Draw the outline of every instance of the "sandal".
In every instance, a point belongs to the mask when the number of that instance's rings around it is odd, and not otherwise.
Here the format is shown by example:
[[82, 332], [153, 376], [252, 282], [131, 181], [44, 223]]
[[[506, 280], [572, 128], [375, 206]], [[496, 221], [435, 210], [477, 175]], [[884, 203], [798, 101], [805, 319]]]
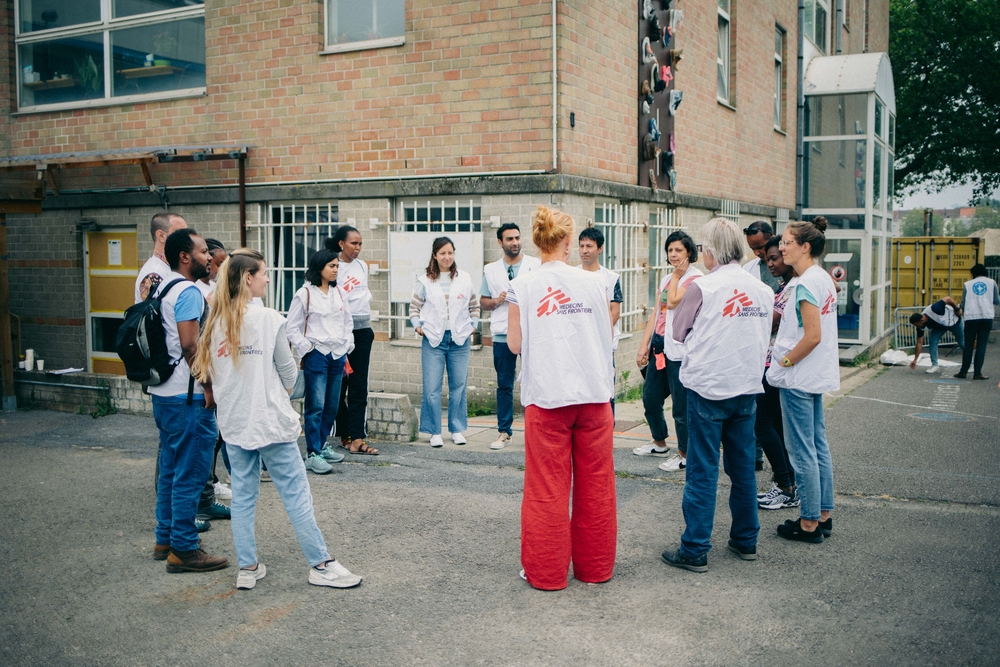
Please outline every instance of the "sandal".
[[357, 450], [352, 449], [348, 447], [348, 451], [352, 454], [367, 455], [378, 455], [380, 451], [369, 446], [366, 442], [362, 440], [360, 445]]
[[346, 450], [350, 451], [350, 447], [351, 439], [349, 438], [342, 438], [338, 446]]

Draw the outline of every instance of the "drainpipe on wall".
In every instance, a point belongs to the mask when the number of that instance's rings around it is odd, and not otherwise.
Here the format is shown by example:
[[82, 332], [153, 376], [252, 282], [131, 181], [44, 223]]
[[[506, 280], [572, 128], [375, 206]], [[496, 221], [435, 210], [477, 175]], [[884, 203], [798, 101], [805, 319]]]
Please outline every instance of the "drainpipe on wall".
[[842, 32], [843, 24], [844, 0], [837, 0], [837, 4], [836, 19], [837, 23], [836, 36], [836, 52], [838, 55], [842, 53]]
[[552, 116], [552, 167], [551, 172], [556, 173], [558, 167], [557, 146], [557, 47], [556, 0], [552, 0], [551, 5], [551, 20], [552, 24], [551, 29], [552, 53]]
[[804, 0], [799, 0], [798, 7], [797, 63], [797, 108], [796, 155], [796, 219], [800, 220], [802, 216], [804, 193], [804, 144], [803, 140], [804, 132], [804, 19], [805, 10]]

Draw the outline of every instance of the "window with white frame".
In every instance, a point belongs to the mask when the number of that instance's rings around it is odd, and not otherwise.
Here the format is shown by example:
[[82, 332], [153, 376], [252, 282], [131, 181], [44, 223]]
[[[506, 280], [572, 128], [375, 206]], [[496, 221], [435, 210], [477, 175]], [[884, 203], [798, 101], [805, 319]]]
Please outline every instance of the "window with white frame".
[[325, 0], [326, 20], [326, 46], [324, 52], [328, 53], [376, 48], [401, 45], [405, 43], [405, 0]]
[[639, 238], [644, 226], [638, 222], [638, 209], [635, 204], [609, 203], [595, 204], [594, 226], [599, 228], [605, 236], [605, 245], [600, 262], [607, 268], [619, 274], [623, 298], [619, 323], [623, 333], [631, 333], [643, 327], [645, 322], [641, 319], [644, 313], [643, 304], [639, 290], [639, 277], [645, 268], [639, 261]]
[[827, 41], [829, 6], [829, 0], [805, 0], [804, 23], [804, 33], [822, 53], [827, 54]]
[[247, 244], [263, 253], [271, 282], [268, 286], [267, 305], [285, 314], [296, 291], [303, 285], [309, 258], [317, 251], [323, 248], [325, 240], [332, 236], [339, 220], [338, 207], [335, 202], [309, 203], [294, 203], [270, 204], [258, 210], [258, 221], [247, 223]]
[[481, 231], [482, 227], [480, 203], [473, 199], [428, 199], [426, 200], [408, 200], [401, 202], [401, 219], [404, 231], [431, 232], [448, 232]]
[[731, 79], [730, 56], [731, 0], [718, 0], [718, 51], [717, 64], [718, 74], [717, 97], [719, 101], [731, 105]]
[[783, 64], [785, 48], [785, 32], [781, 27], [776, 25], [775, 30], [774, 69], [774, 127], [778, 130], [783, 130], [784, 126], [784, 102], [783, 104], [785, 85]]
[[15, 0], [15, 12], [17, 57], [18, 107], [19, 111], [48, 110], [135, 102], [205, 94], [206, 85], [204, 0]]

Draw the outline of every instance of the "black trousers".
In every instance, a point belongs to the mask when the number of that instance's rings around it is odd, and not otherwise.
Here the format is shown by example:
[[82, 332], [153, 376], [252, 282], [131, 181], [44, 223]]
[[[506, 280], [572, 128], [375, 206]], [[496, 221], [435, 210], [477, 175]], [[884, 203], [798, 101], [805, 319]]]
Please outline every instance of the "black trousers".
[[756, 395], [757, 408], [756, 412], [755, 431], [758, 447], [762, 449], [770, 464], [773, 472], [773, 481], [780, 487], [787, 490], [794, 485], [794, 474], [784, 440], [781, 407], [779, 390], [769, 385], [765, 377], [763, 381], [764, 392]]
[[355, 348], [347, 357], [353, 372], [342, 382], [340, 403], [336, 421], [336, 435], [342, 439], [361, 439], [367, 437], [366, 422], [366, 415], [368, 400], [368, 384], [370, 360], [374, 334], [373, 330], [369, 328], [354, 330]]
[[966, 374], [973, 363], [973, 347], [975, 347], [974, 376], [981, 376], [985, 357], [986, 349], [993, 321], [989, 319], [976, 319], [974, 320], [966, 320], [964, 324], [965, 344], [960, 374]]

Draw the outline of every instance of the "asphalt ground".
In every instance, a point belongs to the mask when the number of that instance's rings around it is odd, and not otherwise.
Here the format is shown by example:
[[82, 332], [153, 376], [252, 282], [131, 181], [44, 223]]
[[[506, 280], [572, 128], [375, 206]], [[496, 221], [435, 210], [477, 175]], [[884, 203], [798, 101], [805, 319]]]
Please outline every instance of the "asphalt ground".
[[[99, 419], [44, 411], [0, 413], [0, 665], [778, 665], [996, 665], [1000, 647], [998, 448], [1000, 444], [1000, 346], [993, 345], [987, 361], [988, 382], [939, 383], [952, 379], [898, 367], [858, 375], [845, 396], [832, 398], [826, 413], [838, 494], [833, 537], [817, 546], [778, 539], [773, 529], [797, 510], [762, 511], [758, 561], [742, 562], [726, 550], [728, 481], [721, 475], [713, 549], [704, 575], [671, 568], [658, 555], [680, 542], [683, 473], [660, 473], [656, 459], [634, 457], [627, 448], [616, 448], [619, 536], [615, 578], [597, 587], [572, 580], [564, 592], [538, 592], [519, 579], [519, 510], [524, 452], [517, 448], [495, 452], [382, 442], [379, 457], [350, 456], [331, 476], [310, 476], [317, 517], [331, 553], [366, 580], [354, 590], [321, 589], [306, 584], [307, 568], [273, 485], [263, 485], [257, 516], [258, 553], [269, 572], [253, 591], [235, 590], [236, 566], [212, 573], [173, 575], [152, 559], [156, 430], [149, 418], [114, 415]], [[235, 558], [228, 524], [218, 520], [203, 537], [206, 550]], [[769, 485], [768, 470], [757, 475], [762, 490]]]

